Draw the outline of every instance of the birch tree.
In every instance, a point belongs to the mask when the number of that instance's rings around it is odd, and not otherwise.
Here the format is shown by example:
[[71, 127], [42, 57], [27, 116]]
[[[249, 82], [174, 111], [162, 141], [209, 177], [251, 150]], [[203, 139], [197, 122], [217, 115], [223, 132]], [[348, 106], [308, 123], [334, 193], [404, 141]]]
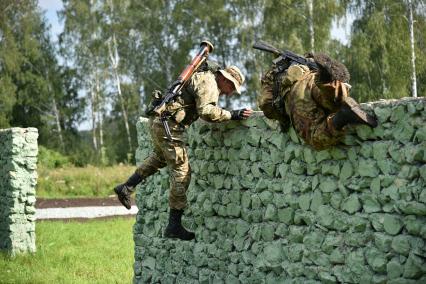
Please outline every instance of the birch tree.
[[131, 153], [133, 149], [128, 116], [127, 111], [121, 89], [121, 83], [119, 67], [120, 63], [120, 58], [118, 50], [118, 46], [116, 38], [115, 26], [117, 25], [116, 20], [113, 0], [108, 0], [107, 4], [110, 15], [109, 16], [109, 26], [107, 26], [110, 35], [107, 41], [109, 56], [110, 63], [112, 71], [112, 75], [115, 86], [117, 91], [117, 95], [119, 100], [122, 113], [127, 136], [128, 148], [129, 153]]
[[411, 89], [412, 95], [413, 97], [417, 97], [417, 89], [416, 74], [415, 59], [416, 61], [415, 50], [414, 27], [413, 10], [413, 4], [412, 0], [408, 0], [409, 20], [408, 18], [409, 24], [410, 39], [411, 55], [411, 64], [412, 68], [411, 83], [412, 81]]
[[102, 8], [101, 2], [94, 0], [86, 0], [82, 1], [72, 0], [64, 0], [64, 8], [59, 15], [64, 21], [64, 32], [61, 34], [60, 41], [63, 56], [70, 61], [70, 65], [75, 65], [82, 78], [90, 104], [90, 111], [92, 127], [92, 141], [94, 149], [98, 151], [100, 146], [98, 141], [99, 131], [103, 131], [98, 128], [98, 113], [100, 106], [105, 101], [101, 98], [102, 94], [99, 91], [101, 82], [99, 78], [101, 72], [105, 69], [106, 56], [105, 48], [101, 36], [101, 28], [100, 24], [102, 16], [101, 10]]
[[[412, 90], [413, 66], [413, 58], [412, 53], [413, 49], [421, 55], [417, 57], [423, 64], [419, 64], [416, 76], [426, 77], [426, 69], [424, 65], [425, 47], [425, 38], [424, 34], [425, 28], [425, 15], [421, 13], [421, 1], [411, 2], [418, 7], [413, 9], [413, 24], [418, 20], [417, 32], [413, 27], [413, 36], [419, 39], [418, 45], [410, 39], [411, 35], [407, 31], [407, 12], [410, 13], [405, 0], [379, 0], [374, 2], [366, 1], [354, 1], [351, 11], [356, 17], [353, 25], [350, 46], [347, 56], [348, 60], [348, 66], [352, 76], [353, 90], [353, 95], [362, 101], [404, 97], [414, 94]], [[408, 27], [410, 21], [408, 18]]]
[[313, 16], [314, 18], [313, 3], [314, 0], [306, 0], [307, 9], [308, 11], [307, 15], [308, 23], [308, 27], [310, 39], [310, 51], [314, 52], [315, 48], [315, 40], [314, 23]]
[[[63, 151], [66, 143], [65, 132], [69, 133], [75, 130], [75, 123], [78, 118], [78, 108], [74, 108], [77, 101], [64, 86], [69, 83], [64, 75], [66, 70], [59, 65], [55, 55], [57, 51], [49, 36], [49, 27], [42, 10], [37, 6], [37, 1], [33, 0], [14, 1], [10, 0], [0, 1], [0, 56], [0, 127], [18, 126], [23, 127], [37, 127], [39, 131], [39, 143], [43, 145]], [[70, 113], [71, 108], [76, 114]]]

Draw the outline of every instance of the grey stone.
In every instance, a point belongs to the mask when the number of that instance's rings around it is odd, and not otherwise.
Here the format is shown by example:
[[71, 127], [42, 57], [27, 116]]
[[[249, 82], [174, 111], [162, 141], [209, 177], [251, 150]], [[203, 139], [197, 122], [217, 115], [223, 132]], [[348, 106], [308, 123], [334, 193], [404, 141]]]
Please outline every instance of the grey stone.
[[371, 194], [366, 194], [361, 196], [362, 204], [365, 213], [366, 212], [367, 213], [380, 212], [381, 208], [381, 206], [377, 199], [375, 195]]
[[400, 236], [395, 236], [393, 239], [391, 247], [396, 253], [408, 256], [411, 247], [410, 246], [410, 240], [408, 236], [404, 235], [398, 235]]
[[319, 206], [323, 205], [323, 199], [321, 191], [317, 190], [313, 193], [312, 198], [312, 203], [311, 201], [310, 209], [313, 211], [317, 211], [319, 207]]
[[281, 244], [279, 242], [275, 242], [271, 244], [266, 245], [263, 252], [266, 260], [272, 265], [276, 265], [280, 263], [282, 258]]
[[360, 175], [362, 176], [369, 177], [374, 177], [378, 176], [379, 173], [378, 169], [377, 164], [374, 160], [370, 159], [361, 159], [360, 158], [358, 167], [359, 166], [358, 170]]
[[[135, 279], [143, 283], [143, 275], [150, 274], [149, 282], [206, 283], [421, 283], [426, 281], [423, 256], [426, 236], [425, 215], [426, 194], [425, 139], [426, 100], [418, 98], [374, 102], [360, 105], [369, 112], [375, 112], [379, 118], [379, 127], [372, 129], [364, 126], [348, 128], [343, 145], [317, 151], [302, 142], [292, 128], [286, 133], [279, 132], [277, 123], [260, 116], [245, 121], [220, 124], [195, 123], [190, 129], [189, 148], [193, 177], [188, 194], [189, 205], [183, 222], [197, 233], [197, 244], [166, 240], [160, 237], [168, 216], [166, 211], [157, 212], [159, 208], [167, 208], [168, 177], [165, 170], [144, 184], [144, 194], [136, 197], [141, 213], [134, 227], [135, 237]], [[139, 132], [137, 159], [152, 146]], [[0, 170], [17, 172], [18, 161], [4, 165], [0, 157]], [[148, 256], [156, 259], [154, 271], [141, 265]], [[187, 263], [183, 270], [177, 270], [170, 260]], [[10, 193], [7, 198], [18, 198], [18, 194]], [[12, 209], [25, 212], [25, 206]], [[28, 207], [32, 212], [32, 204], [27, 197]], [[4, 148], [0, 138], [0, 155]], [[0, 212], [2, 207], [4, 198], [0, 198]], [[0, 193], [3, 186], [0, 178]], [[15, 143], [23, 143], [22, 139]]]
[[403, 226], [403, 222], [402, 221], [398, 216], [387, 214], [385, 214], [383, 222], [384, 229], [387, 233], [391, 235], [395, 235], [399, 233], [401, 230]]
[[397, 204], [398, 207], [403, 213], [411, 215], [426, 216], [426, 204], [421, 203], [413, 201], [414, 202], [400, 201]]
[[334, 180], [329, 178], [327, 179], [322, 179], [320, 182], [319, 188], [320, 188], [322, 192], [334, 192], [337, 188], [337, 182]]
[[278, 219], [279, 221], [289, 225], [293, 223], [294, 213], [294, 209], [290, 208], [279, 209], [278, 212]]
[[388, 262], [387, 267], [387, 274], [390, 279], [394, 279], [400, 277], [403, 273], [404, 269], [400, 262], [392, 260], [393, 261]]
[[311, 198], [311, 194], [304, 194], [299, 197], [299, 207], [303, 210], [309, 210], [312, 197]]
[[406, 278], [412, 278], [417, 279], [424, 275], [424, 261], [419, 257], [411, 253], [410, 254], [406, 262], [405, 261], [403, 277]]
[[340, 170], [339, 164], [336, 162], [323, 162], [322, 164], [321, 173], [325, 175], [333, 175], [337, 177], [339, 176]]
[[276, 207], [272, 204], [268, 204], [265, 213], [265, 215], [264, 219], [268, 221], [272, 221], [277, 219], [277, 211]]
[[12, 256], [23, 253], [36, 252], [35, 239], [35, 189], [37, 176], [35, 172], [37, 168], [37, 154], [38, 150], [37, 141], [38, 133], [36, 128], [11, 128], [10, 129], [0, 130], [0, 251], [3, 251]]
[[392, 241], [392, 237], [388, 235], [380, 233], [375, 233], [374, 236], [374, 242], [377, 248], [383, 252], [389, 252], [391, 248]]
[[392, 110], [389, 108], [375, 108], [374, 111], [380, 123], [383, 123], [387, 121], [390, 117], [392, 113]]
[[351, 214], [353, 214], [361, 209], [361, 204], [357, 195], [355, 194], [353, 194], [344, 200], [341, 208], [347, 212]]
[[385, 254], [384, 254], [377, 250], [373, 248], [366, 250], [365, 256], [367, 261], [367, 262], [373, 270], [377, 272], [382, 273], [386, 271], [386, 266], [387, 262]]

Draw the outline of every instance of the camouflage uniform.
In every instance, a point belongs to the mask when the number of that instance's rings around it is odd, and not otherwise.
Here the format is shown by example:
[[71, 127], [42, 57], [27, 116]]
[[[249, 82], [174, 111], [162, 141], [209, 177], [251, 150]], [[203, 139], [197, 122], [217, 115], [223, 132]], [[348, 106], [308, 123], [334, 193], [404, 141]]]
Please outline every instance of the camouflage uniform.
[[140, 175], [143, 179], [155, 173], [161, 168], [168, 166], [170, 173], [170, 177], [171, 189], [169, 195], [169, 206], [173, 209], [184, 209], [187, 205], [186, 193], [191, 179], [191, 173], [185, 139], [185, 129], [200, 117], [204, 120], [211, 122], [219, 122], [226, 121], [231, 119], [231, 112], [223, 109], [217, 106], [218, 99], [220, 92], [218, 88], [214, 74], [209, 71], [195, 73], [175, 103], [169, 104], [166, 110], [173, 114], [169, 121], [169, 125], [173, 141], [168, 140], [163, 126], [157, 117], [150, 119], [150, 130], [154, 147], [153, 153], [137, 168], [136, 173]]
[[[348, 95], [347, 90], [343, 88], [337, 91], [336, 87], [331, 84], [322, 84], [316, 83], [316, 73], [310, 70], [305, 65], [291, 65], [281, 78], [280, 88], [278, 92], [278, 98], [273, 98], [274, 76], [272, 70], [268, 71], [262, 78], [261, 83], [261, 94], [257, 100], [259, 108], [263, 111], [266, 117], [277, 120], [283, 125], [288, 125], [290, 122], [297, 134], [308, 144], [318, 150], [323, 149], [338, 144], [343, 137], [345, 131], [335, 129], [332, 123], [332, 119], [339, 106], [338, 102], [342, 101], [343, 97]], [[285, 108], [280, 109], [279, 104], [280, 100], [284, 101]]]

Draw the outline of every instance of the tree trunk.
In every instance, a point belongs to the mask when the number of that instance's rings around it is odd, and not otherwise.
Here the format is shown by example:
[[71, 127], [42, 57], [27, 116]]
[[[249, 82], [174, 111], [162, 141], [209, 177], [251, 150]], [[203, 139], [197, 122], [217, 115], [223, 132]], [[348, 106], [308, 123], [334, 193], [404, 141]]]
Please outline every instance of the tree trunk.
[[[100, 105], [102, 101], [98, 99], [98, 108], [96, 113], [97, 115], [99, 134], [99, 140], [100, 160], [102, 165], [106, 165], [105, 151], [103, 137], [103, 112], [104, 108]], [[98, 72], [96, 75], [96, 97], [99, 98], [100, 96], [100, 80]]]
[[61, 149], [64, 150], [65, 146], [64, 147], [64, 142], [62, 133], [62, 129], [60, 123], [60, 116], [55, 97], [53, 97], [53, 111], [54, 113], [56, 126], [60, 142]]
[[[117, 93], [119, 98], [121, 110], [123, 114], [123, 118], [125, 126], [128, 143], [129, 148], [128, 153], [132, 153], [132, 143], [130, 131], [129, 124], [128, 116], [121, 90], [121, 84], [119, 72], [118, 73], [119, 61], [120, 59], [118, 53], [118, 49], [115, 34], [113, 31], [112, 35], [112, 39], [108, 43], [108, 48], [111, 64], [113, 70], [116, 88], [117, 88]], [[112, 0], [108, 1], [111, 11], [111, 17], [114, 13], [114, 5]]]
[[96, 94], [94, 89], [92, 85], [90, 90], [91, 96], [91, 107], [92, 125], [92, 140], [95, 151], [96, 149], [97, 151], [98, 147], [96, 132]]
[[117, 46], [116, 42], [115, 33], [113, 33], [112, 38], [112, 39], [109, 43], [109, 47], [110, 59], [114, 75], [115, 84], [117, 89], [118, 98], [119, 98], [121, 110], [123, 114], [123, 118], [125, 126], [127, 137], [129, 149], [129, 152], [132, 152], [132, 143], [129, 125], [129, 123], [127, 111], [124, 103], [124, 99], [121, 90], [121, 82], [118, 70], [119, 62], [119, 58]]
[[308, 26], [310, 38], [310, 46], [311, 52], [314, 52], [315, 48], [315, 35], [314, 30], [313, 11], [313, 1], [315, 0], [307, 0], [308, 16]]
[[412, 95], [413, 97], [417, 97], [417, 91], [416, 72], [415, 61], [416, 57], [415, 55], [414, 28], [413, 9], [413, 5], [412, 0], [408, 0], [409, 8], [409, 25], [410, 35], [411, 55], [412, 75], [411, 74], [412, 88]]
[[[221, 52], [221, 62], [222, 68], [226, 68], [226, 55], [224, 47], [225, 47], [224, 43], [221, 42], [220, 48]], [[230, 96], [226, 95], [225, 94], [224, 103], [224, 108], [229, 109], [231, 108], [231, 100]]]

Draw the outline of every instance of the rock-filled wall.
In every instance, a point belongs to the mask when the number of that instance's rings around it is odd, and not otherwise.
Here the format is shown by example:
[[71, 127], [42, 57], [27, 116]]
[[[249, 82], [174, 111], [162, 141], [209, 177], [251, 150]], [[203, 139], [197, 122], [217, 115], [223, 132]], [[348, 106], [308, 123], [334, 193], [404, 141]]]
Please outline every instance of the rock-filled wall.
[[38, 148], [37, 144], [38, 132], [36, 128], [12, 128], [8, 129], [0, 130], [0, 251], [13, 255], [26, 252], [35, 252], [36, 248], [35, 243], [35, 188], [37, 180], [37, 174], [36, 169]]
[[[168, 172], [164, 170], [149, 178], [145, 184], [139, 186], [136, 198], [139, 211], [134, 229], [135, 252], [134, 283], [404, 283], [426, 283], [426, 105], [426, 99], [419, 98], [375, 102], [361, 105], [364, 109], [377, 115], [380, 125], [374, 129], [362, 126], [351, 129], [345, 139], [344, 145], [317, 152], [301, 142], [292, 130], [288, 133], [281, 134], [276, 123], [259, 115], [242, 122], [231, 122], [220, 124], [196, 123], [189, 129], [188, 139], [193, 177], [188, 193], [189, 205], [183, 223], [196, 233], [197, 241], [187, 242], [162, 238], [168, 215]], [[149, 154], [151, 146], [145, 118], [138, 122], [139, 147], [136, 153], [138, 164]]]

